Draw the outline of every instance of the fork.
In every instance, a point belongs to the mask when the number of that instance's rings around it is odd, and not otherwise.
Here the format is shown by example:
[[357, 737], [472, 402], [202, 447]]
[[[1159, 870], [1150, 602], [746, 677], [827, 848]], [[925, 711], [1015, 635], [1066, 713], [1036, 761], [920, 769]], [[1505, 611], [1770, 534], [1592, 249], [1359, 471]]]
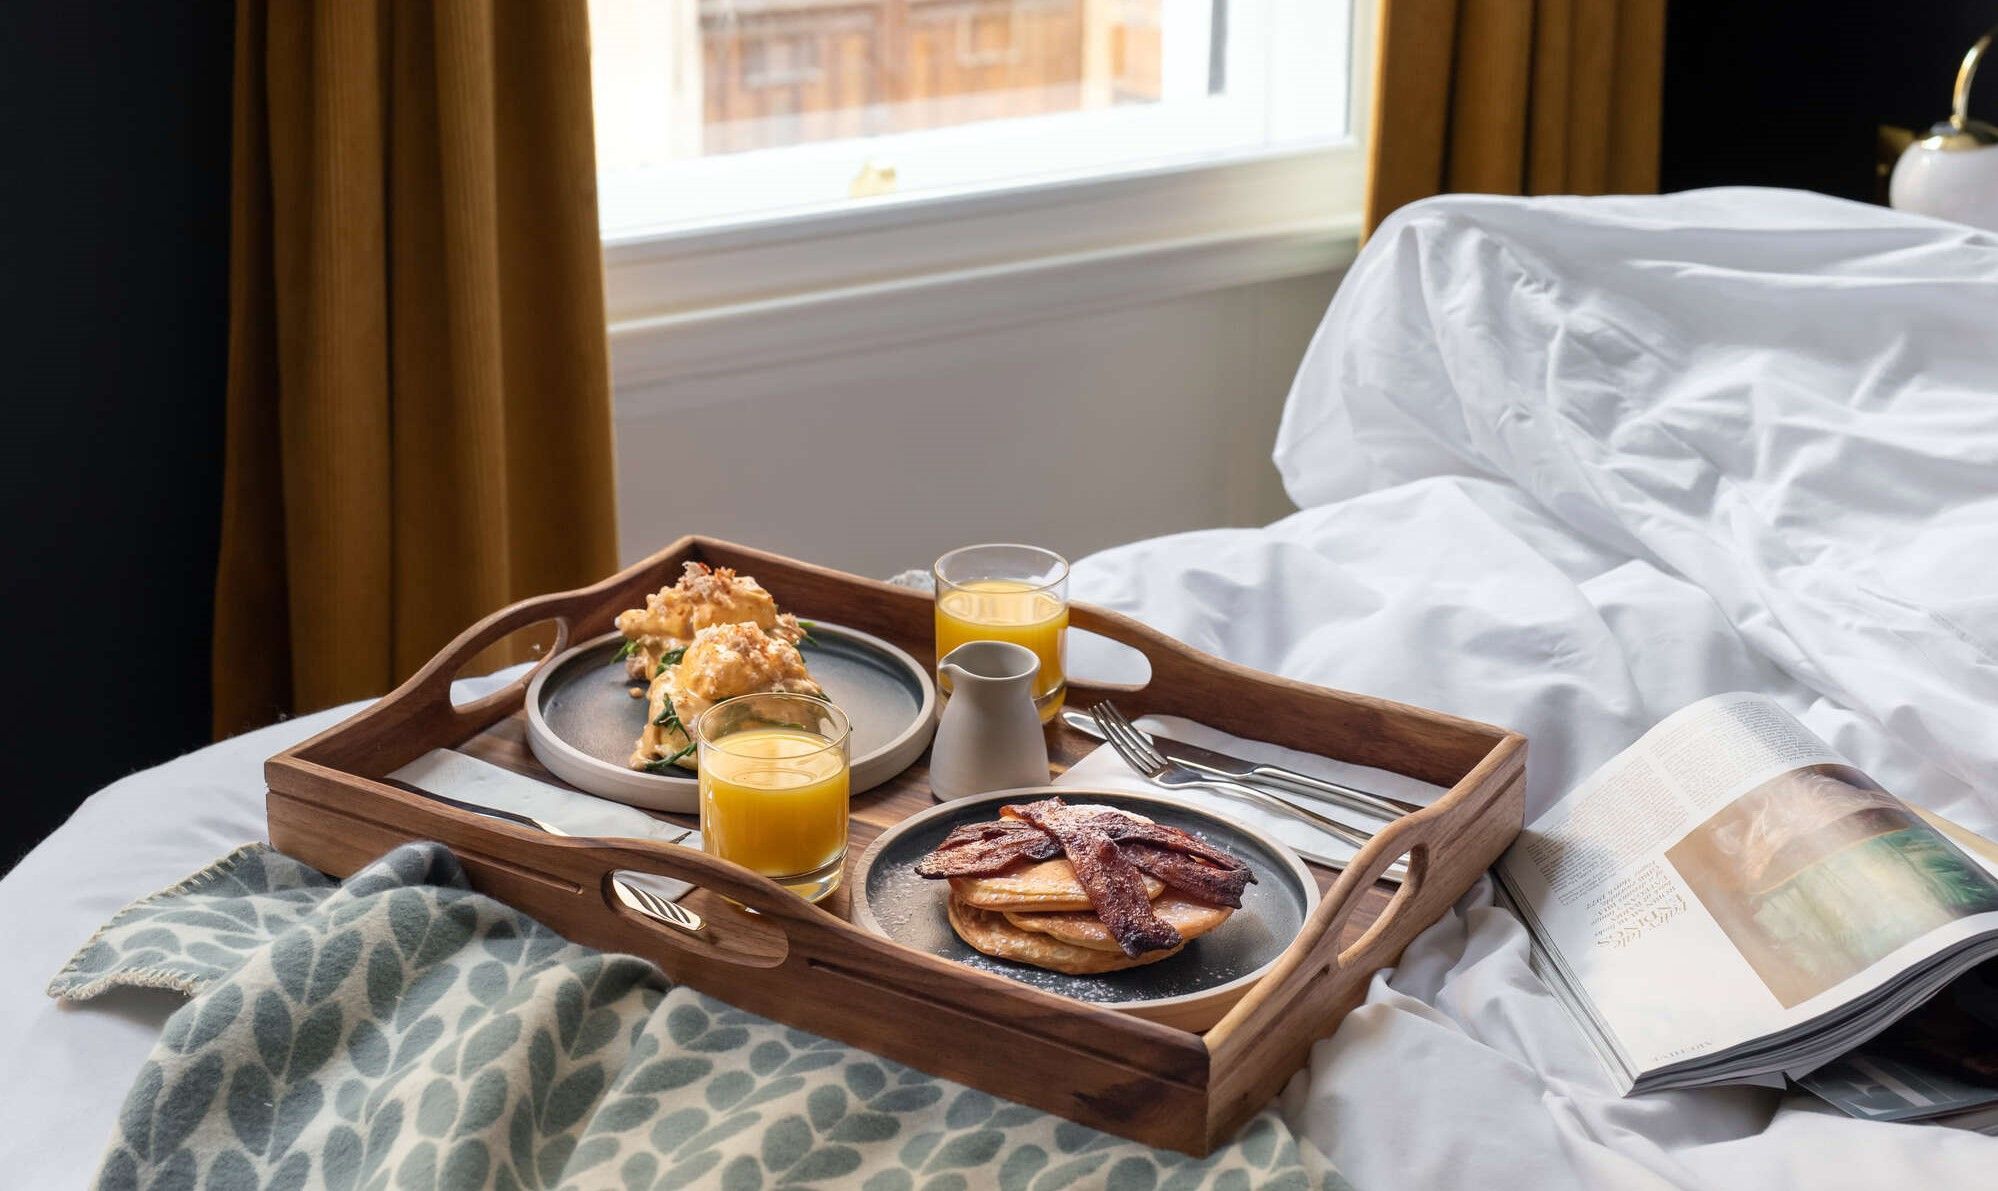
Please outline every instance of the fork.
[[[706, 925], [700, 915], [621, 876], [613, 876], [613, 890], [626, 905], [639, 913], [655, 918], [689, 933], [699, 934]], [[443, 804], [536, 829], [557, 837], [572, 838], [572, 834], [545, 820], [523, 813], [462, 800], [420, 788], [404, 782], [391, 780], [391, 784]]]
[[[1285, 792], [1299, 795], [1315, 802], [1327, 802], [1388, 822], [1422, 809], [1422, 805], [1382, 795], [1377, 795], [1349, 786], [1279, 766], [1213, 754], [1213, 762], [1203, 762], [1181, 751], [1169, 759], [1172, 763], [1199, 774], [1256, 785], [1258, 781], [1279, 785]], [[1072, 710], [1062, 713], [1073, 718], [1073, 726], [1092, 735], [1101, 735], [1100, 725], [1093, 729], [1088, 725], [1098, 723], [1091, 713]], [[1142, 739], [1150, 740], [1150, 734], [1129, 724]], [[1112, 708], [1113, 713], [1128, 720]]]
[[[1294, 803], [1272, 792], [1230, 780], [1198, 774], [1169, 760], [1107, 700], [1089, 709], [1105, 737], [1125, 763], [1152, 784], [1163, 789], [1209, 789], [1243, 799], [1326, 832], [1358, 849], [1372, 840], [1371, 834], [1329, 817], [1309, 807]], [[1398, 884], [1405, 875], [1405, 866], [1397, 860], [1382, 877]]]

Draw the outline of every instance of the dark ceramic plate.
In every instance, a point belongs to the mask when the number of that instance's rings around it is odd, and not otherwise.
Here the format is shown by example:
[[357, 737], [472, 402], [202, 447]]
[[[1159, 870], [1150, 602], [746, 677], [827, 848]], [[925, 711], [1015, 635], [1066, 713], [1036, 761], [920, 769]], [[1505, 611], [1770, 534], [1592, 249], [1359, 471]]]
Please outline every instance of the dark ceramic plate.
[[[624, 639], [613, 632], [573, 648], [537, 677], [526, 695], [529, 743], [537, 758], [558, 777], [590, 793], [657, 810], [691, 813], [697, 811], [697, 780], [693, 774], [652, 774], [628, 768], [626, 762], [644, 726], [646, 702], [629, 694], [633, 685], [616, 655]], [[851, 722], [852, 789], [856, 794], [888, 780], [909, 766], [926, 747], [934, 725], [936, 694], [929, 672], [904, 651], [877, 637], [818, 621], [812, 626], [812, 641], [801, 650], [812, 675]]]
[[[854, 920], [862, 927], [901, 944], [1049, 991], [1165, 1019], [1190, 1000], [1243, 993], [1288, 948], [1319, 899], [1317, 887], [1302, 861], [1272, 838], [1209, 812], [1160, 797], [1068, 787], [1051, 787], [974, 796], [942, 804], [900, 822], [878, 837], [858, 865], [853, 888]], [[1241, 909], [1213, 932], [1189, 942], [1181, 953], [1157, 963], [1098, 975], [1071, 976], [987, 956], [961, 942], [947, 920], [948, 882], [918, 877], [913, 866], [959, 824], [996, 819], [1000, 805], [1034, 800], [1056, 794], [1071, 804], [1100, 804], [1133, 811], [1155, 821], [1192, 832], [1250, 864], [1257, 881], [1246, 888]]]

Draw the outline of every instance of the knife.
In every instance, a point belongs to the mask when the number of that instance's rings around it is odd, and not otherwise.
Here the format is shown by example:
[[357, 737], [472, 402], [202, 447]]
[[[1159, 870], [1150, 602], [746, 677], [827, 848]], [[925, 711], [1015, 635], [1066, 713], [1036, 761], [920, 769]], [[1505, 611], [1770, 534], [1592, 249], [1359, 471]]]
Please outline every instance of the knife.
[[[1275, 765], [1249, 761], [1150, 732], [1143, 733], [1166, 758], [1189, 769], [1212, 776], [1242, 782], [1261, 782], [1391, 822], [1410, 812], [1422, 809], [1419, 805], [1371, 793]], [[1097, 740], [1106, 739], [1101, 729], [1090, 715], [1072, 708], [1060, 713], [1065, 724]]]
[[[554, 835], [646, 839], [700, 849], [700, 832], [652, 817], [636, 808], [559, 787], [451, 750], [437, 748], [388, 775], [386, 780], [397, 787], [451, 806], [530, 826]], [[687, 882], [646, 873], [621, 873], [612, 883], [621, 901], [637, 910], [686, 929], [700, 930], [700, 918], [674, 903], [695, 887]], [[655, 899], [665, 904], [664, 911], [641, 904]]]
[[688, 828], [656, 818], [634, 807], [560, 787], [452, 750], [434, 749], [387, 776], [422, 792], [444, 795], [484, 808], [493, 808], [541, 820], [570, 835], [653, 839], [666, 843], [679, 843], [691, 832]]

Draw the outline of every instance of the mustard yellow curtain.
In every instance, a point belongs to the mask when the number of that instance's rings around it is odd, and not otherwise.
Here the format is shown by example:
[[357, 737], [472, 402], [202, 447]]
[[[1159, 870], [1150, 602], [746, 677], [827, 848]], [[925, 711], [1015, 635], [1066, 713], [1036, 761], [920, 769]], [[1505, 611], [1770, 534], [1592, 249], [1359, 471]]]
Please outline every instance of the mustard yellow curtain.
[[1438, 193], [1553, 194], [1649, 193], [1657, 190], [1666, 0], [1380, 0], [1366, 223], [1369, 230], [1405, 203]]
[[610, 400], [597, 217], [586, 4], [458, 0], [239, 0], [234, 84], [233, 211], [224, 508], [214, 636], [214, 720], [218, 735], [390, 688], [480, 615], [529, 594], [587, 583], [616, 564]]

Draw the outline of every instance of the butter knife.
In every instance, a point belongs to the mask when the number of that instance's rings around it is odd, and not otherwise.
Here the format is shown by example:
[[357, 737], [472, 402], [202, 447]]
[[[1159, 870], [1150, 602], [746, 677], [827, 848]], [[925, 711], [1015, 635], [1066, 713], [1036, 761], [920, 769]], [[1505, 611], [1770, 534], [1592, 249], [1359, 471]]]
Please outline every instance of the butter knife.
[[[1259, 781], [1389, 822], [1422, 807], [1417, 804], [1370, 793], [1283, 767], [1249, 761], [1149, 732], [1144, 734], [1166, 758], [1194, 771], [1210, 776], [1251, 783]], [[1100, 741], [1106, 738], [1092, 717], [1076, 709], [1065, 709], [1061, 714], [1065, 724]]]
[[424, 792], [445, 795], [484, 808], [493, 808], [541, 820], [570, 835], [653, 839], [667, 843], [680, 843], [689, 833], [689, 829], [654, 817], [637, 808], [561, 787], [449, 749], [434, 749], [387, 776]]
[[[701, 847], [700, 832], [655, 818], [638, 809], [559, 787], [451, 750], [437, 749], [391, 773], [385, 780], [399, 788], [448, 805], [535, 828], [553, 835], [648, 839], [695, 848]], [[693, 932], [704, 925], [698, 915], [674, 903], [694, 888], [689, 882], [631, 871], [615, 878], [612, 888], [622, 902], [636, 910]]]

